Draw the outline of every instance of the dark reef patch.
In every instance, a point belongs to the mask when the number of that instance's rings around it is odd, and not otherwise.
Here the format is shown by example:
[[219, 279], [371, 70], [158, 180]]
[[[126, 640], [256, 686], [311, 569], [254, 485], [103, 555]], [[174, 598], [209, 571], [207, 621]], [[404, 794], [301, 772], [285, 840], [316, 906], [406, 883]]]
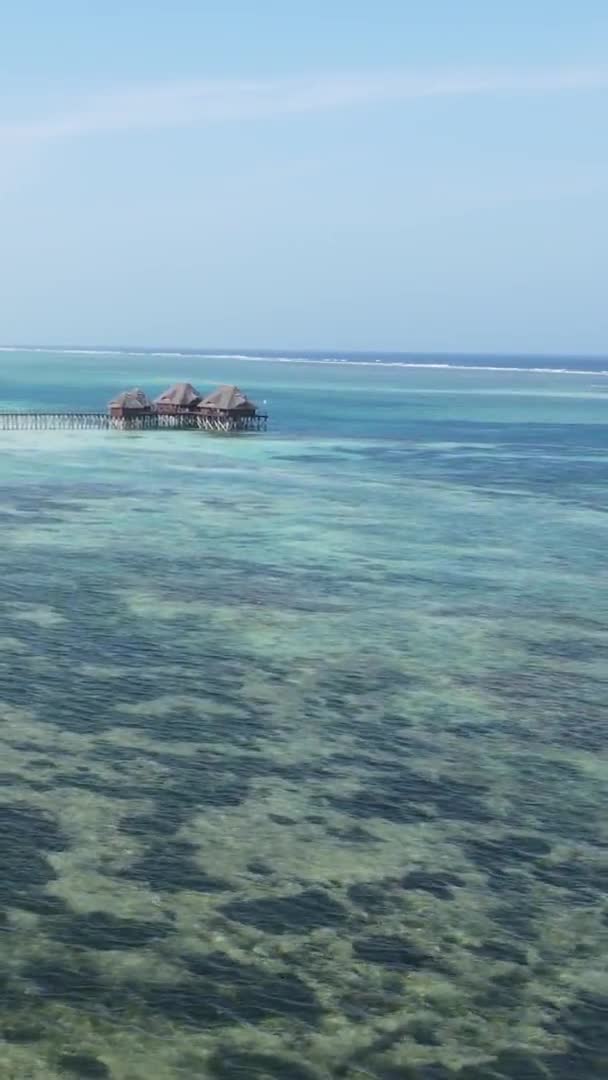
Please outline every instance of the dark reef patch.
[[278, 1056], [256, 1052], [241, 1051], [228, 1046], [215, 1052], [209, 1063], [212, 1075], [217, 1080], [317, 1080], [317, 1074], [298, 1062]]
[[[41, 747], [40, 743], [29, 741], [7, 739], [6, 741], [11, 745], [13, 749], [20, 752], [41, 754]], [[57, 763], [55, 760], [42, 756], [29, 760], [26, 768], [50, 767], [54, 768]], [[64, 749], [61, 754], [65, 756], [67, 752]]]
[[11, 1043], [20, 1044], [25, 1044], [40, 1041], [47, 1036], [47, 1032], [43, 1026], [26, 1022], [17, 1021], [0, 1024], [0, 1037]]
[[121, 830], [139, 837], [165, 835], [173, 833], [198, 811], [207, 807], [221, 808], [238, 806], [246, 799], [249, 793], [252, 775], [237, 772], [238, 764], [231, 759], [223, 760], [218, 756], [202, 752], [191, 757], [155, 754], [154, 760], [167, 769], [167, 775], [145, 785], [139, 785], [131, 789], [130, 798], [152, 799], [153, 805], [152, 811], [125, 817], [121, 823]]
[[288, 764], [270, 764], [264, 772], [268, 775], [276, 775], [289, 782], [296, 783], [304, 783], [313, 780], [330, 780], [336, 777], [337, 772], [324, 762], [309, 760]]
[[492, 912], [493, 921], [504, 930], [525, 941], [533, 941], [538, 937], [535, 923], [535, 919], [539, 913], [536, 908], [525, 896], [514, 896], [512, 900], [498, 905]]
[[382, 988], [368, 987], [356, 984], [340, 998], [340, 1005], [346, 1017], [358, 1023], [368, 1023], [371, 1017], [386, 1017], [403, 1008], [403, 985], [401, 973], [390, 973], [384, 981]]
[[251, 873], [257, 876], [271, 876], [274, 872], [273, 868], [261, 860], [253, 860], [247, 864], [247, 870]]
[[307, 1025], [316, 1024], [323, 1011], [313, 991], [298, 977], [289, 972], [272, 973], [252, 965], [242, 964], [219, 952], [205, 956], [192, 956], [184, 958], [190, 978], [175, 985], [147, 987], [144, 992], [146, 1006], [174, 1021], [189, 1026], [203, 1027], [234, 1023], [256, 1024], [272, 1018], [284, 1018], [304, 1021]]
[[60, 897], [40, 890], [40, 891], [33, 889], [29, 895], [22, 894], [15, 901], [15, 906], [19, 908], [41, 916], [56, 916], [69, 915], [71, 909], [67, 903]]
[[[178, 982], [158, 983], [129, 980], [118, 982], [81, 953], [30, 962], [21, 973], [49, 1001], [63, 1001], [75, 1008], [114, 1016], [118, 1012], [133, 1018], [134, 1022], [148, 1023], [151, 1015], [162, 1016], [171, 1022], [200, 1029], [231, 1024], [257, 1024], [272, 1018], [304, 1022], [307, 1026], [316, 1025], [323, 1014], [323, 1009], [314, 992], [299, 976], [288, 970], [272, 972], [252, 964], [243, 964], [223, 954], [191, 955], [183, 958], [183, 976]], [[27, 1000], [30, 1006], [35, 999], [31, 992]]]
[[142, 856], [127, 868], [120, 870], [118, 876], [145, 884], [155, 891], [172, 893], [184, 890], [208, 893], [220, 892], [231, 888], [230, 883], [207, 873], [193, 862], [197, 850], [193, 845], [185, 841], [175, 840], [166, 842], [160, 842], [149, 847]]
[[480, 1064], [466, 1066], [458, 1072], [452, 1074], [453, 1080], [498, 1080], [497, 1074], [493, 1068], [493, 1062]]
[[552, 886], [568, 890], [570, 894], [569, 903], [586, 905], [603, 896], [608, 892], [608, 866], [597, 862], [592, 862], [581, 859], [574, 859], [570, 861], [538, 864], [535, 868], [536, 879]]
[[119, 830], [144, 841], [149, 839], [157, 842], [159, 837], [174, 837], [177, 830], [182, 824], [181, 820], [176, 821], [173, 817], [166, 817], [158, 813], [152, 812], [125, 816], [119, 823]]
[[484, 823], [492, 820], [492, 815], [481, 800], [486, 789], [484, 785], [462, 782], [448, 776], [442, 776], [437, 779], [425, 777], [403, 764], [382, 763], [381, 769], [376, 761], [377, 776], [368, 785], [349, 795], [334, 796], [324, 795], [325, 801], [339, 810], [357, 818], [379, 817], [398, 824], [407, 824], [432, 819], [434, 815], [445, 819], [477, 823]]
[[389, 789], [374, 789], [366, 788], [352, 794], [343, 796], [322, 796], [323, 800], [330, 803], [333, 807], [341, 812], [353, 817], [363, 819], [378, 817], [397, 824], [409, 824], [432, 819], [432, 814], [415, 804], [407, 803], [401, 794], [393, 795]]
[[493, 839], [474, 839], [464, 843], [464, 850], [473, 863], [487, 876], [488, 885], [497, 892], [516, 888], [521, 894], [531, 887], [533, 873], [538, 875], [547, 846], [542, 841], [537, 843], [536, 838], [517, 838], [517, 844], [512, 844], [512, 835], [503, 838]]
[[186, 983], [159, 985], [151, 985], [142, 992], [142, 1001], [153, 1013], [160, 1014], [169, 1021], [191, 1027], [204, 1028], [224, 1023], [237, 1022], [239, 1017], [234, 1014], [234, 1001], [226, 1009], [226, 1001], [217, 995], [214, 988], [193, 981]]
[[76, 1008], [88, 1007], [117, 1008], [124, 1006], [125, 998], [120, 987], [106, 984], [97, 968], [80, 954], [76, 957], [55, 957], [41, 958], [28, 962], [22, 970], [22, 976], [36, 986], [40, 994], [51, 1001], [60, 1000]]
[[220, 911], [231, 920], [274, 934], [293, 933], [302, 934], [327, 926], [340, 925], [347, 920], [348, 914], [345, 907], [322, 890], [314, 887], [293, 895], [273, 897], [250, 900], [235, 900], [223, 906]]
[[20, 906], [36, 911], [36, 904], [46, 903], [44, 887], [57, 876], [45, 854], [65, 848], [65, 840], [56, 822], [45, 814], [29, 806], [15, 803], [0, 805], [0, 864], [2, 871], [0, 878], [0, 903], [7, 907]]
[[514, 859], [521, 861], [531, 860], [532, 861], [544, 856], [549, 855], [552, 849], [550, 844], [541, 837], [533, 835], [514, 833], [504, 835], [503, 842], [512, 853]]
[[458, 1071], [448, 1073], [450, 1080], [590, 1080], [597, 1077], [598, 1080], [604, 1076], [604, 1064], [598, 1060], [588, 1060], [585, 1055], [579, 1056], [576, 1052], [571, 1053], [536, 1056], [530, 1052], [516, 1047], [501, 1050], [495, 1058], [481, 1064], [465, 1066]]
[[482, 958], [524, 965], [528, 962], [526, 953], [524, 949], [512, 943], [498, 940], [488, 940], [483, 943], [472, 951]]
[[437, 1033], [436, 1024], [429, 1019], [424, 1019], [420, 1018], [413, 1021], [409, 1026], [408, 1033], [419, 1045], [428, 1046], [436, 1046], [440, 1045], [441, 1041]]
[[431, 871], [416, 870], [407, 874], [400, 881], [400, 886], [406, 890], [415, 890], [427, 892], [439, 899], [451, 900], [454, 895], [452, 890], [454, 886], [458, 886], [463, 884], [462, 878], [452, 873], [441, 871]]
[[[123, 713], [121, 720], [124, 727], [142, 728], [155, 739], [172, 742], [177, 740], [202, 742], [207, 739], [219, 738], [224, 739], [228, 728], [234, 745], [248, 747], [263, 730], [262, 718], [253, 707], [247, 704], [246, 697], [235, 692], [235, 674], [226, 663], [223, 676], [212, 679], [207, 672], [205, 680], [205, 698], [223, 706], [221, 715], [210, 710], [205, 714], [201, 713], [197, 697], [190, 702], [183, 699], [159, 714], [152, 709], [146, 716], [143, 712]], [[239, 672], [236, 681], [239, 686], [246, 680], [246, 671]]]
[[213, 988], [213, 999], [223, 1004], [223, 1011], [229, 1015], [232, 1010], [240, 1019], [255, 1024], [273, 1016], [299, 1018], [309, 1023], [315, 1023], [323, 1011], [314, 993], [301, 978], [289, 971], [272, 972], [253, 965], [240, 963], [220, 952], [203, 956], [191, 956], [185, 959], [188, 969], [197, 982]]
[[549, 1080], [551, 1075], [542, 1060], [525, 1051], [516, 1048], [502, 1050], [492, 1063], [492, 1068], [501, 1080]]
[[61, 1055], [58, 1061], [59, 1068], [81, 1080], [103, 1080], [111, 1076], [109, 1067], [99, 1059], [91, 1055], [83, 1053], [70, 1053]]
[[125, 781], [112, 782], [98, 777], [93, 773], [85, 773], [79, 770], [71, 773], [58, 773], [53, 775], [52, 784], [48, 787], [59, 786], [72, 787], [81, 790], [90, 791], [110, 799], [121, 799], [138, 798], [137, 792]]
[[513, 966], [491, 977], [483, 989], [475, 998], [481, 1011], [492, 1010], [498, 1008], [512, 1008], [522, 1003], [522, 993], [529, 981], [530, 977], [526, 969], [521, 966]]
[[569, 1080], [570, 1076], [585, 1078], [605, 1075], [608, 1068], [608, 995], [594, 994], [590, 992], [583, 992], [571, 1005], [562, 1010], [552, 1026], [556, 1034], [564, 1035], [569, 1039], [568, 1053], [552, 1060], [559, 1080]]
[[[363, 1053], [365, 1057], [371, 1059], [367, 1065], [364, 1075], [372, 1077], [376, 1080], [456, 1080], [461, 1075], [456, 1073], [439, 1063], [434, 1062], [416, 1065], [392, 1064], [380, 1056], [374, 1056], [374, 1045]], [[358, 1055], [337, 1066], [331, 1073], [332, 1077], [356, 1080], [361, 1072]], [[496, 1080], [495, 1076], [490, 1077], [488, 1073], [486, 1080]]]
[[385, 886], [380, 882], [363, 882], [353, 884], [348, 888], [347, 893], [350, 900], [357, 906], [371, 913], [380, 913], [386, 911], [390, 904], [390, 900]]
[[4, 788], [4, 786], [27, 783], [27, 779], [22, 775], [19, 769], [15, 769], [12, 771], [8, 772], [0, 772], [0, 787]]
[[16, 803], [10, 805], [4, 804], [0, 805], [0, 836], [4, 844], [18, 844], [31, 848], [42, 848], [52, 851], [63, 850], [66, 845], [64, 838], [57, 824], [47, 815], [31, 807]]
[[434, 959], [420, 947], [404, 938], [390, 935], [375, 935], [353, 941], [353, 954], [357, 959], [402, 971], [416, 970], [434, 965]]
[[139, 948], [166, 937], [174, 930], [170, 923], [119, 918], [107, 912], [98, 911], [79, 915], [73, 913], [67, 918], [48, 926], [52, 936], [57, 940], [69, 945], [100, 950], [109, 950]]
[[330, 827], [327, 830], [328, 835], [334, 836], [342, 842], [352, 844], [357, 844], [383, 843], [381, 839], [359, 825], [342, 828]]
[[411, 1077], [408, 1077], [406, 1070], [403, 1080], [454, 1080], [454, 1076], [453, 1071], [438, 1063], [432, 1062], [432, 1063], [421, 1065], [413, 1069]]

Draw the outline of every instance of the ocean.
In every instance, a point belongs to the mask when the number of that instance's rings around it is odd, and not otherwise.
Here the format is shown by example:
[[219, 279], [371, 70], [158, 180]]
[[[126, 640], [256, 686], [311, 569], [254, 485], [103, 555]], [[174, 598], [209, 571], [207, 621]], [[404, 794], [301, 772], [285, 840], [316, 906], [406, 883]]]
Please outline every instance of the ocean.
[[152, 396], [177, 380], [205, 389], [224, 381], [239, 384], [271, 416], [267, 434], [220, 437], [194, 432], [0, 432], [0, 740], [0, 1028], [3, 1080], [180, 1080], [603, 1080], [608, 1073], [608, 359], [447, 357], [73, 348], [0, 351], [0, 409], [99, 409], [120, 390], [139, 384]]

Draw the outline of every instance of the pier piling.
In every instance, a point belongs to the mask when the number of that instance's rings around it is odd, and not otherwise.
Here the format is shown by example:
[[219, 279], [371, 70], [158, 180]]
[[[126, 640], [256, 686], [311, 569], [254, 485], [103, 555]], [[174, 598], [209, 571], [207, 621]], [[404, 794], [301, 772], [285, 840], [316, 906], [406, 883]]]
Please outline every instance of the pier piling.
[[130, 416], [113, 416], [105, 412], [10, 412], [0, 411], [0, 431], [100, 430], [136, 431], [143, 430], [172, 429], [197, 430], [224, 434], [245, 431], [265, 431], [267, 426], [267, 416], [263, 414], [248, 416], [207, 416], [184, 410], [168, 414], [154, 412]]

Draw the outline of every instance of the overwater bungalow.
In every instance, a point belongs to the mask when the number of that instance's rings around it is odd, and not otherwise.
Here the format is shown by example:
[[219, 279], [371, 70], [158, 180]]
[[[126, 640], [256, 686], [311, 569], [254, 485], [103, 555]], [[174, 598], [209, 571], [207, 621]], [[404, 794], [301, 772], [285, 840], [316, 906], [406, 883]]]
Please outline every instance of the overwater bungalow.
[[193, 409], [198, 406], [202, 399], [203, 395], [194, 387], [189, 383], [177, 383], [170, 387], [154, 400], [154, 405], [159, 413], [174, 414], [186, 410]]
[[130, 419], [152, 413], [153, 407], [152, 402], [141, 388], [133, 388], [120, 394], [109, 403], [109, 410], [112, 417], [119, 419]]
[[255, 416], [257, 412], [257, 407], [237, 386], [229, 385], [223, 385], [204, 397], [197, 406], [197, 410], [201, 415], [211, 417], [223, 417], [236, 420]]

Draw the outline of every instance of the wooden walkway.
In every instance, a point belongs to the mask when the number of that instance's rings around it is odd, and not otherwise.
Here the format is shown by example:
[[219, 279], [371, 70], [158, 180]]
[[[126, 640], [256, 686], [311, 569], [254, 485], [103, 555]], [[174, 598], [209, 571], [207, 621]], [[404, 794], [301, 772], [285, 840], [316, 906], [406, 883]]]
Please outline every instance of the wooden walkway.
[[201, 416], [191, 412], [172, 414], [153, 413], [127, 418], [112, 417], [106, 412], [0, 412], [0, 431], [99, 430], [139, 430], [180, 429], [197, 430], [221, 433], [230, 433], [242, 431], [266, 431], [268, 417], [264, 414], [244, 417], [235, 417], [224, 414], [215, 417]]

